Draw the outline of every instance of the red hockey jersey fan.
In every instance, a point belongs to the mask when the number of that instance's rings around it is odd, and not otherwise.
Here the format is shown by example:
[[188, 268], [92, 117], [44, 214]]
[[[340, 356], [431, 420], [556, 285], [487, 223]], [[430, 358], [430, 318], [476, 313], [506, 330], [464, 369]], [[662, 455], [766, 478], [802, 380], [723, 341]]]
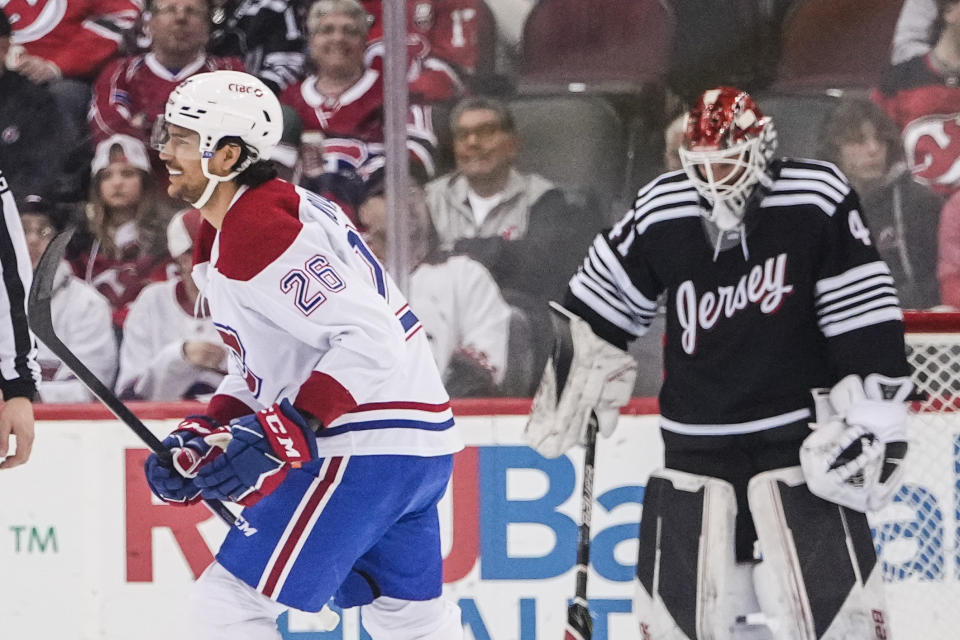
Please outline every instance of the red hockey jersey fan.
[[130, 0], [10, 0], [2, 7], [13, 27], [12, 42], [23, 46], [28, 54], [43, 58], [56, 64], [65, 77], [85, 78], [94, 76], [107, 60], [116, 53], [124, 30], [131, 29], [140, 12], [140, 3]]
[[161, 64], [152, 52], [117, 60], [104, 69], [94, 87], [94, 98], [91, 106], [90, 123], [94, 140], [98, 142], [118, 133], [130, 135], [144, 141], [149, 141], [151, 127], [157, 116], [161, 113], [171, 91], [185, 79], [198, 73], [220, 70], [245, 70], [240, 59], [201, 56], [174, 74]]
[[902, 131], [905, 157], [916, 180], [942, 194], [952, 194], [960, 188], [960, 125], [957, 120], [960, 109], [960, 75], [941, 72], [930, 62], [929, 55], [914, 58], [893, 67], [879, 89], [874, 94], [875, 101], [880, 104]]
[[[383, 81], [377, 71], [368, 69], [358, 81], [337, 99], [331, 101], [316, 90], [317, 77], [312, 75], [302, 82], [287, 89], [281, 96], [281, 102], [292, 107], [302, 120], [304, 131], [322, 131], [325, 137], [323, 147], [325, 172], [351, 171], [368, 174], [381, 166], [384, 149]], [[407, 123], [408, 145], [412, 160], [423, 167], [427, 175], [434, 175], [434, 165], [432, 154], [436, 141], [429, 114], [429, 107], [410, 104]]]

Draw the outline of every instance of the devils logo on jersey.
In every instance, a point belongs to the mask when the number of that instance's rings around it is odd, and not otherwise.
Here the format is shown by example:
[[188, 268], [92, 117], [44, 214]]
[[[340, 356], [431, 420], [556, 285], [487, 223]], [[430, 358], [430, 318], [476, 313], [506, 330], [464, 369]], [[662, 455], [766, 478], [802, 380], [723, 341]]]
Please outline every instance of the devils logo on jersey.
[[905, 156], [916, 180], [941, 192], [948, 193], [954, 191], [960, 183], [960, 132], [959, 113], [942, 115], [938, 114], [918, 118], [907, 124], [903, 132]]
[[12, 41], [19, 44], [36, 41], [50, 33], [62, 20], [67, 11], [68, 5], [67, 0], [10, 0], [0, 4], [7, 15], [13, 28]]

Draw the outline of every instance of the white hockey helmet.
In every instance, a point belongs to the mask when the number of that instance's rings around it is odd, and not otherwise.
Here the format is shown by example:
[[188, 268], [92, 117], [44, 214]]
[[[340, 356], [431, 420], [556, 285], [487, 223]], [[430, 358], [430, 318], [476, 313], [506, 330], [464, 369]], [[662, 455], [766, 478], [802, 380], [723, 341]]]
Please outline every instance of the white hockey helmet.
[[[777, 136], [771, 119], [763, 114], [750, 96], [744, 91], [731, 87], [720, 87], [704, 91], [687, 115], [683, 142], [679, 150], [682, 166], [699, 192], [714, 208], [704, 216], [723, 230], [731, 228], [741, 223], [747, 199], [764, 172], [776, 149]], [[726, 167], [727, 171], [719, 172], [716, 167]]]
[[[280, 140], [283, 126], [280, 103], [271, 90], [259, 79], [249, 74], [237, 71], [220, 70], [195, 75], [185, 80], [170, 93], [163, 115], [157, 119], [151, 140], [153, 148], [161, 150], [168, 136], [166, 125], [173, 124], [197, 132], [200, 138], [199, 147], [203, 172], [209, 181], [203, 197], [192, 205], [198, 209], [208, 200], [217, 183], [231, 180], [255, 161], [269, 159]], [[209, 173], [208, 161], [216, 153], [218, 142], [227, 137], [240, 138], [247, 152], [247, 158], [227, 176], [216, 176]]]

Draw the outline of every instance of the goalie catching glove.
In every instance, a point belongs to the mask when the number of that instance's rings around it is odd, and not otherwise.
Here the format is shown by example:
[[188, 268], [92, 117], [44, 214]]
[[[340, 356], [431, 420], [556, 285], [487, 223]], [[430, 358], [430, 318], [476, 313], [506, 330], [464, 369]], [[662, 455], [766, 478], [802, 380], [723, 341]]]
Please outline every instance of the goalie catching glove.
[[556, 303], [551, 302], [555, 339], [553, 352], [548, 360], [535, 397], [524, 435], [528, 444], [546, 457], [557, 457], [576, 444], [583, 442], [591, 413], [597, 414], [599, 433], [608, 437], [615, 428], [620, 408], [630, 399], [637, 373], [637, 364], [633, 357], [594, 334], [588, 323]]
[[913, 386], [908, 378], [891, 378], [871, 373], [864, 381], [857, 375], [846, 376], [824, 395], [823, 390], [814, 390], [818, 421], [809, 425], [815, 430], [805, 440], [800, 451], [801, 465], [808, 488], [817, 496], [861, 512], [875, 511], [887, 505], [901, 485], [904, 471], [903, 459], [907, 451], [907, 408], [905, 401]]
[[204, 498], [228, 500], [251, 506], [274, 490], [284, 479], [290, 468], [296, 468], [318, 457], [316, 436], [302, 415], [288, 400], [284, 400], [254, 414], [233, 420], [225, 433], [217, 433], [207, 438], [208, 442], [222, 448], [224, 453], [198, 468], [195, 483]]

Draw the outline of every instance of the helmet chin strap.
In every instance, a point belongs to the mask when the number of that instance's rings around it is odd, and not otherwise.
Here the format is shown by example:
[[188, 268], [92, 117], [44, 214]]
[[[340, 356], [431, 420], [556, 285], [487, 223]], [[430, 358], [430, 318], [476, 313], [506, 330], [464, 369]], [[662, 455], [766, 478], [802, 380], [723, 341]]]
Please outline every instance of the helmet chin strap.
[[202, 157], [201, 162], [202, 172], [208, 181], [204, 190], [199, 198], [190, 204], [195, 208], [200, 210], [209, 200], [218, 184], [224, 182], [228, 182], [232, 180], [242, 172], [251, 162], [249, 159], [241, 166], [225, 176], [218, 176], [210, 173], [209, 168], [209, 157]]

